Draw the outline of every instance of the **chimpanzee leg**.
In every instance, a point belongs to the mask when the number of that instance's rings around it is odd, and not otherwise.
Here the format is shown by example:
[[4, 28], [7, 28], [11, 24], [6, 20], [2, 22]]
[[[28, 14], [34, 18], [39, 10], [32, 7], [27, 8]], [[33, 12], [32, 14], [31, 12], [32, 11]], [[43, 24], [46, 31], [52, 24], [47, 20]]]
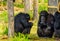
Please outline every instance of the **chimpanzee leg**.
[[37, 33], [39, 37], [43, 37], [42, 33], [43, 34], [41, 27], [40, 29], [40, 26], [37, 30]]
[[25, 28], [22, 33], [25, 34], [30, 34], [30, 32], [31, 28]]

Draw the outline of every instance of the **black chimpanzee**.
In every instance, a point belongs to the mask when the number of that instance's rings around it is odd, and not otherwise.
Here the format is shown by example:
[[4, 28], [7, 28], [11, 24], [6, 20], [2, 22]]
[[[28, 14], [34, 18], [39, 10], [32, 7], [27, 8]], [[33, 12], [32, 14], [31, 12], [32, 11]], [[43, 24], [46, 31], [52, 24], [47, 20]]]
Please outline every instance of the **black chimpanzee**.
[[39, 37], [47, 37], [51, 38], [53, 34], [54, 30], [54, 25], [53, 27], [54, 23], [54, 16], [50, 14], [49, 15], [47, 11], [41, 11], [38, 24], [38, 31], [37, 32]]
[[54, 36], [60, 38], [60, 12], [56, 11], [58, 12], [55, 12], [54, 18], [55, 18], [54, 28], [55, 34]]
[[15, 16], [14, 21], [14, 29], [17, 34], [19, 32], [25, 34], [29, 34], [30, 32], [30, 30], [33, 24], [32, 22], [29, 22], [30, 18], [31, 17], [27, 14], [23, 13], [19, 13], [19, 14]]
[[39, 37], [44, 37], [45, 35], [44, 30], [45, 32], [45, 28], [47, 27], [47, 18], [48, 14], [47, 11], [41, 11], [39, 18], [38, 25], [37, 33]]

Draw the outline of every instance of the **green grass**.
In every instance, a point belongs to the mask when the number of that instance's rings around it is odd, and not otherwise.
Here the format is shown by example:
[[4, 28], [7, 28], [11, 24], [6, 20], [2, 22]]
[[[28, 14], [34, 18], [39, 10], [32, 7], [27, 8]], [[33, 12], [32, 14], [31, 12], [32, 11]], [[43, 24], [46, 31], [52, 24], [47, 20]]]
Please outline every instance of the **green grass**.
[[14, 36], [14, 38], [10, 38], [10, 41], [31, 41], [28, 39], [28, 35], [23, 35], [25, 34], [18, 33], [18, 36]]

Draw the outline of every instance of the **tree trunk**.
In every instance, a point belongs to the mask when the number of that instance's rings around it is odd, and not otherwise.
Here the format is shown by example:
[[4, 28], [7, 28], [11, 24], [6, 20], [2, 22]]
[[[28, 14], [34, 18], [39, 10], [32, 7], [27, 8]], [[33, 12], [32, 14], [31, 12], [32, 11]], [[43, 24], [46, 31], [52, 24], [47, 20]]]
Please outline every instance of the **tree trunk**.
[[8, 36], [9, 38], [14, 36], [14, 11], [13, 0], [7, 0], [8, 10]]
[[38, 19], [38, 0], [33, 0], [33, 19]]
[[30, 0], [24, 0], [24, 6], [25, 4], [24, 9], [25, 14], [26, 13], [29, 13], [30, 7]]
[[30, 10], [34, 9], [33, 8], [33, 0], [30, 0]]

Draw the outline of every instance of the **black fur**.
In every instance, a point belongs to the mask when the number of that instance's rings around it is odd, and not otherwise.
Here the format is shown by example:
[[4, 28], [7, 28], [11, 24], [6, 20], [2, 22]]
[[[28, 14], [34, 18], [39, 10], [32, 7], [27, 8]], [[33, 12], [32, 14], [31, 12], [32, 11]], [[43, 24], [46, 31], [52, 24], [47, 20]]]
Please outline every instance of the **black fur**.
[[[54, 16], [50, 14], [49, 15], [47, 11], [41, 11], [38, 24], [38, 28], [37, 33], [39, 37], [47, 37], [51, 38], [53, 36], [54, 28]], [[43, 17], [43, 18], [42, 19], [42, 17]]]
[[33, 24], [31, 23], [33, 22], [29, 22], [30, 18], [31, 17], [27, 14], [23, 13], [19, 13], [19, 14], [15, 16], [14, 21], [14, 28], [16, 33], [21, 32], [19, 33], [28, 34], [30, 33], [30, 30]]
[[39, 18], [38, 24], [38, 28], [37, 33], [39, 37], [45, 37], [46, 36], [44, 32], [47, 26], [47, 18], [48, 14], [47, 11], [41, 11]]
[[54, 32], [54, 25], [55, 19], [53, 15], [51, 14], [49, 14], [47, 18], [47, 31], [49, 35], [47, 36], [51, 38], [53, 36]]
[[60, 37], [60, 13], [58, 11], [54, 13], [56, 14], [54, 15], [55, 19], [54, 27], [55, 35], [53, 36], [58, 37]]

